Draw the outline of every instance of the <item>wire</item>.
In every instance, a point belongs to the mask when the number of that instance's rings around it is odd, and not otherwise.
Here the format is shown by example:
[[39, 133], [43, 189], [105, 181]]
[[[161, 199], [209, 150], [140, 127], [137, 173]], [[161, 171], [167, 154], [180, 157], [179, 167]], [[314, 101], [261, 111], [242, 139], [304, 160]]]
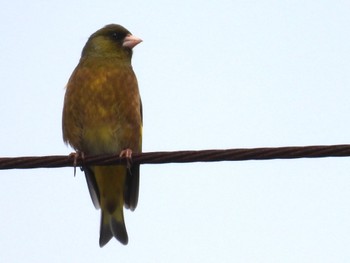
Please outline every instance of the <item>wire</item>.
[[[153, 164], [176, 163], [203, 162], [234, 161], [257, 160], [280, 159], [312, 158], [331, 157], [350, 157], [350, 145], [330, 145], [328, 146], [313, 146], [281, 147], [257, 148], [247, 149], [243, 148], [239, 149], [211, 150], [187, 151], [159, 152], [147, 152], [139, 154], [133, 154], [132, 159], [132, 164]], [[79, 157], [75, 159], [73, 154], [66, 156], [51, 156], [29, 157], [6, 157], [0, 158], [0, 169], [16, 169], [41, 168], [74, 167], [74, 161], [76, 161], [76, 166], [91, 165], [109, 165], [126, 163], [126, 159], [113, 154], [105, 155]]]

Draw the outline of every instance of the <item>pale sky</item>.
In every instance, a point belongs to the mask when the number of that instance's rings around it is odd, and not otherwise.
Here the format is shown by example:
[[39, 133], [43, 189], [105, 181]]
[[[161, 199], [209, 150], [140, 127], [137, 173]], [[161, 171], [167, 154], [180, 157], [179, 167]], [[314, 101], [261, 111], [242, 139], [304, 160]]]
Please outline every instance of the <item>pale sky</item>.
[[[90, 35], [104, 25], [112, 23], [121, 24], [144, 41], [134, 49], [133, 66], [138, 78], [144, 112], [143, 151], [160, 151], [342, 144], [350, 143], [350, 88], [350, 2], [325, 0], [299, 1], [123, 1], [13, 1], [2, 2], [0, 13], [0, 68], [2, 82], [0, 110], [1, 127], [0, 156], [68, 155], [72, 150], [62, 142], [61, 115], [65, 84], [78, 62], [82, 48]], [[102, 248], [98, 246], [100, 214], [92, 205], [83, 173], [79, 171], [74, 178], [72, 168], [16, 170], [0, 170], [0, 188], [0, 262], [94, 262], [177, 262], [233, 262], [237, 263], [274, 262], [350, 262], [350, 158], [316, 159], [146, 165], [141, 166], [141, 184], [139, 204], [135, 212], [124, 211], [130, 243], [125, 247], [114, 239]]]

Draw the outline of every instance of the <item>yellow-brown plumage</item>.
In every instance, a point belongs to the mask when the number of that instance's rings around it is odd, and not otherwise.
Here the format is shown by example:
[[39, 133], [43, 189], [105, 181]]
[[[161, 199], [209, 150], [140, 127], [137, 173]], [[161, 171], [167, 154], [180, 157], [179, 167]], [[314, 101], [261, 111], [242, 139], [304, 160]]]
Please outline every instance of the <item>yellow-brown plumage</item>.
[[[142, 109], [137, 80], [131, 65], [132, 50], [141, 40], [131, 35], [129, 31], [119, 25], [112, 24], [100, 29], [91, 36], [83, 49], [82, 56], [77, 67], [68, 81], [63, 110], [63, 137], [65, 142], [71, 145], [74, 149], [87, 155], [104, 154], [111, 153], [120, 154], [123, 150], [128, 149], [135, 153], [141, 152], [142, 136]], [[122, 244], [127, 244], [128, 239], [123, 216], [123, 206], [133, 210], [137, 207], [139, 182], [139, 166], [133, 166], [129, 172], [123, 164], [113, 166], [101, 166], [83, 167], [94, 205], [102, 210], [100, 236], [100, 246], [105, 245], [114, 235]]]

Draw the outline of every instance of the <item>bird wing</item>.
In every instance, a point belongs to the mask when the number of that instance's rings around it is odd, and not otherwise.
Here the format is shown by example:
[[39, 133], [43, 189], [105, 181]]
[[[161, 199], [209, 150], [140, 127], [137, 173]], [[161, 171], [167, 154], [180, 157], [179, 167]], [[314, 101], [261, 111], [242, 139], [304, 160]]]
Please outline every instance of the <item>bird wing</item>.
[[124, 198], [125, 207], [133, 211], [134, 211], [136, 207], [138, 202], [139, 188], [139, 175], [140, 165], [135, 165], [131, 167], [131, 168], [128, 172], [126, 179], [126, 187], [125, 191]]
[[[139, 181], [140, 165], [133, 165], [129, 171], [128, 169], [128, 172], [126, 180], [126, 187], [124, 197], [125, 207], [133, 211], [134, 211], [137, 206], [138, 202], [139, 190]], [[140, 100], [140, 107], [141, 123], [143, 123], [143, 112], [141, 98]], [[142, 145], [141, 141], [140, 143], [139, 152], [141, 152]], [[142, 141], [142, 139], [139, 140]]]
[[96, 209], [99, 209], [100, 207], [100, 195], [97, 183], [95, 177], [95, 176], [91, 168], [86, 166], [83, 168], [85, 174], [88, 187], [91, 198], [94, 205]]

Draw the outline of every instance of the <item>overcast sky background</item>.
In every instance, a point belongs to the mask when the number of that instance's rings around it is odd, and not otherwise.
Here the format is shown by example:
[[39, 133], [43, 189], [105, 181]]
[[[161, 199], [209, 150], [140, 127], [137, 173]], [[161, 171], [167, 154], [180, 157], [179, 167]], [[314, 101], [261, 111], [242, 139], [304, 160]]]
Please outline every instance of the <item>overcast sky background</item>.
[[[0, 156], [66, 155], [72, 151], [62, 142], [61, 115], [65, 85], [79, 59], [82, 48], [92, 33], [109, 23], [120, 23], [144, 41], [134, 49], [133, 66], [138, 78], [144, 109], [144, 151], [270, 147], [279, 146], [341, 144], [350, 143], [350, 34], [350, 2], [325, 0], [295, 1], [67, 1], [12, 1], [2, 2], [0, 13], [0, 66], [1, 78], [0, 117], [1, 123]], [[350, 262], [350, 158], [345, 158], [312, 159], [152, 165], [142, 165], [139, 205], [135, 212], [124, 211], [130, 243], [125, 247], [113, 239], [102, 249], [98, 246], [100, 214], [92, 205], [83, 173], [79, 171], [73, 178], [73, 168], [17, 170], [0, 170], [0, 258], [1, 262], [150, 262], [243, 262]]]

